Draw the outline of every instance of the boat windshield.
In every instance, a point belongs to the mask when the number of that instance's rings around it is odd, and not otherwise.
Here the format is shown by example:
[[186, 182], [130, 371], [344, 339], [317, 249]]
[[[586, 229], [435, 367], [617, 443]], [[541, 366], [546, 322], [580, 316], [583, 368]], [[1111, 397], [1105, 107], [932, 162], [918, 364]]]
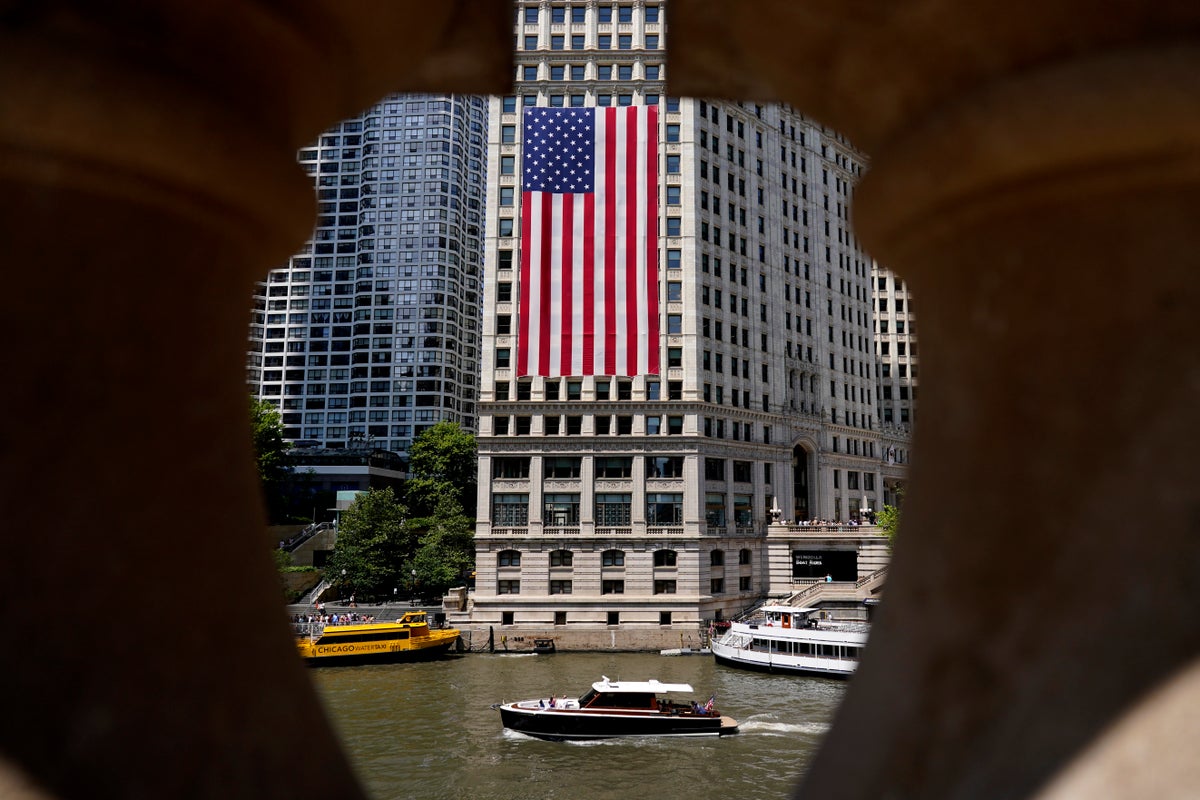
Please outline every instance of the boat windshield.
[[652, 693], [628, 692], [598, 692], [592, 689], [579, 702], [580, 708], [657, 708], [657, 697]]

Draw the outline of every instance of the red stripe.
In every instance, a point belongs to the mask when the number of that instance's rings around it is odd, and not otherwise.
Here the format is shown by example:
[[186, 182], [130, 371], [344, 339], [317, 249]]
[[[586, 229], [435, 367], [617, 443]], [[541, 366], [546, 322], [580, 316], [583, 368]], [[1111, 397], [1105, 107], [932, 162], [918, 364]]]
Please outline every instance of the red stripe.
[[560, 353], [560, 374], [569, 376], [574, 374], [572, 359], [572, 329], [574, 308], [572, 295], [573, 289], [573, 266], [572, 262], [574, 241], [573, 222], [574, 199], [572, 195], [565, 195], [562, 199], [562, 233], [561, 252], [562, 266], [560, 279], [562, 286], [561, 304], [562, 314], [562, 337]]
[[647, 203], [647, 215], [646, 224], [648, 233], [646, 248], [647, 278], [647, 336], [648, 358], [647, 373], [659, 375], [659, 308], [658, 250], [657, 227], [658, 201], [658, 106], [648, 106], [647, 176], [646, 181]]
[[539, 240], [536, 244], [541, 249], [540, 262], [541, 267], [540, 282], [541, 290], [540, 294], [542, 307], [538, 309], [540, 327], [540, 343], [538, 355], [538, 375], [550, 375], [550, 355], [551, 317], [549, 311], [550, 306], [553, 302], [552, 291], [552, 270], [551, 266], [553, 203], [551, 196], [543, 195], [542, 210], [539, 232]]
[[615, 189], [617, 185], [617, 167], [615, 155], [617, 150], [616, 120], [617, 108], [606, 108], [603, 112], [605, 116], [605, 184], [606, 190], [604, 244], [605, 325], [605, 375], [617, 375], [616, 351], [617, 347], [616, 320], [616, 210]]
[[639, 191], [637, 168], [639, 159], [637, 109], [631, 109], [627, 115], [625, 174], [627, 193], [625, 200], [627, 212], [626, 217], [626, 254], [625, 267], [626, 305], [626, 374], [637, 374], [639, 341], [638, 340], [639, 320], [638, 292], [639, 288], [637, 267], [638, 257], [638, 231], [637, 206]]
[[595, 293], [594, 289], [595, 271], [594, 246], [595, 242], [595, 193], [585, 194], [582, 230], [583, 240], [583, 326], [582, 375], [595, 375], [594, 355], [595, 351]]
[[533, 314], [530, 301], [531, 276], [530, 271], [530, 239], [532, 227], [531, 220], [532, 192], [522, 192], [521, 234], [518, 319], [518, 332], [516, 374], [520, 376], [529, 374], [529, 327]]

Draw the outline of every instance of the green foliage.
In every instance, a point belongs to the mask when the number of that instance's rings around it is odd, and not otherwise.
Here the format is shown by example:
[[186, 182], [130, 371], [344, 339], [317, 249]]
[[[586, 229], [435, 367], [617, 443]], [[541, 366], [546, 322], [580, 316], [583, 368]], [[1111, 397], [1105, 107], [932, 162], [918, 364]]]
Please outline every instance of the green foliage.
[[876, 523], [882, 530], [888, 541], [889, 552], [893, 552], [901, 516], [900, 505], [903, 499], [903, 488], [898, 486], [896, 490], [897, 506], [885, 505], [876, 517]]
[[258, 472], [269, 520], [273, 525], [286, 521], [286, 486], [291, 470], [283, 461], [287, 446], [283, 438], [283, 426], [281, 414], [275, 406], [268, 402], [249, 397], [249, 407], [252, 429], [252, 439]]
[[392, 596], [392, 589], [403, 585], [401, 569], [416, 549], [416, 538], [406, 520], [407, 510], [397, 501], [391, 487], [382, 489], [372, 489], [358, 496], [354, 502], [341, 516], [335, 548], [326, 567], [326, 576], [344, 598], [354, 593], [364, 599], [373, 596]]
[[434, 517], [425, 521], [427, 525], [411, 563], [410, 569], [416, 569], [418, 588], [425, 596], [444, 594], [447, 589], [462, 584], [473, 568], [474, 556], [473, 520], [463, 514], [461, 506], [449, 495], [442, 497], [436, 508]]
[[409, 450], [409, 467], [410, 477], [406, 490], [406, 500], [414, 513], [426, 516], [435, 513], [439, 498], [451, 492], [460, 505], [473, 509], [475, 501], [476, 472], [477, 468], [476, 445], [474, 436], [462, 430], [456, 422], [442, 421], [422, 432], [414, 441]]
[[899, 521], [900, 513], [897, 507], [889, 505], [885, 505], [883, 509], [876, 514], [876, 522], [880, 527], [888, 540], [888, 548], [890, 553], [894, 548], [895, 538]]

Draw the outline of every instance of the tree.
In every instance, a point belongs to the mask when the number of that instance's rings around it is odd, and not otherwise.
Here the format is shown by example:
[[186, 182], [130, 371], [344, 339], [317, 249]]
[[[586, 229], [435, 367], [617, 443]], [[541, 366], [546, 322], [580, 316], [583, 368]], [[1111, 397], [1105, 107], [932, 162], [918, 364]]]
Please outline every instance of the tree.
[[440, 595], [453, 586], [461, 585], [474, 566], [474, 545], [472, 520], [464, 514], [461, 505], [450, 496], [444, 496], [438, 504], [433, 518], [428, 521], [428, 527], [420, 539], [410, 570], [415, 570], [417, 581], [426, 595]]
[[409, 450], [409, 468], [410, 476], [406, 490], [406, 500], [415, 514], [426, 516], [433, 514], [441, 497], [450, 492], [472, 517], [474, 513], [477, 463], [475, 438], [454, 422], [442, 421], [430, 427], [417, 436]]
[[258, 472], [269, 521], [275, 525], [286, 521], [286, 485], [291, 472], [284, 459], [287, 446], [283, 437], [283, 423], [279, 410], [269, 402], [252, 397], [248, 398], [252, 429], [252, 438]]
[[877, 514], [876, 521], [888, 540], [889, 553], [893, 551], [901, 515], [900, 505], [903, 498], [903, 486], [897, 486], [895, 493], [898, 505], [885, 505], [881, 511]]
[[391, 595], [394, 588], [401, 585], [403, 565], [412, 558], [416, 545], [414, 534], [406, 519], [407, 510], [397, 501], [392, 488], [372, 489], [359, 495], [340, 518], [335, 548], [326, 566], [326, 576], [345, 598], [354, 593], [361, 597]]

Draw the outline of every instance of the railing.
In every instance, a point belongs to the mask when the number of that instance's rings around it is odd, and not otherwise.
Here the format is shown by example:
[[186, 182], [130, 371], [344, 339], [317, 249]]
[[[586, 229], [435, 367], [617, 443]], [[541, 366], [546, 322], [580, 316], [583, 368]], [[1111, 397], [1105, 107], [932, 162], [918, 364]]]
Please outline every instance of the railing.
[[491, 535], [496, 536], [521, 537], [528, 535], [528, 528], [524, 527], [495, 527], [491, 529]]
[[790, 523], [785, 526], [789, 534], [796, 535], [820, 535], [845, 534], [862, 536], [867, 535], [882, 535], [882, 530], [879, 526], [869, 525], [856, 525], [837, 523], [804, 524]]
[[553, 527], [547, 526], [543, 528], [543, 534], [549, 536], [578, 536], [580, 533], [580, 527]]
[[888, 570], [888, 565], [881, 568], [858, 580], [855, 585], [855, 589], [860, 589], [872, 583], [885, 576]]
[[646, 532], [648, 536], [682, 536], [684, 533], [684, 528], [680, 527], [648, 527]]
[[282, 543], [282, 547], [285, 551], [292, 552], [311, 538], [317, 533], [321, 531], [333, 528], [333, 523], [329, 522], [323, 522], [319, 523], [313, 523], [306, 527], [299, 533]]
[[595, 530], [595, 535], [600, 536], [628, 536], [632, 534], [632, 528], [628, 527], [597, 527]]

